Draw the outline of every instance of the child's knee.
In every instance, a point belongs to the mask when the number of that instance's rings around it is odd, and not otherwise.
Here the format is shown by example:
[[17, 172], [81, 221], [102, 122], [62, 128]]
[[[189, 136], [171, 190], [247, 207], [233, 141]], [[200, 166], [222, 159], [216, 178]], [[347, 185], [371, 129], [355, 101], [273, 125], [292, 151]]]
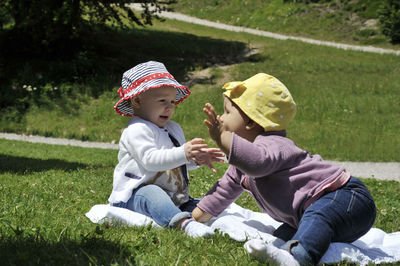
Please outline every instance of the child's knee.
[[135, 191], [135, 197], [141, 197], [154, 199], [157, 197], [163, 197], [164, 195], [167, 196], [164, 190], [162, 190], [159, 186], [151, 184], [147, 185], [146, 185], [139, 188]]

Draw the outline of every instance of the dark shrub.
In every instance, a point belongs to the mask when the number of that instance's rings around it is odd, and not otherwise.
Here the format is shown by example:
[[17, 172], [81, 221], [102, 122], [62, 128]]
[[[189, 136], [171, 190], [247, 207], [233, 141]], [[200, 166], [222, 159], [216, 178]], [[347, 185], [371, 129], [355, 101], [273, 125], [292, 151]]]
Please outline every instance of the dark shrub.
[[400, 43], [400, 1], [396, 0], [384, 0], [379, 10], [379, 21], [380, 19], [382, 33], [390, 38], [392, 43], [397, 44], [395, 43]]

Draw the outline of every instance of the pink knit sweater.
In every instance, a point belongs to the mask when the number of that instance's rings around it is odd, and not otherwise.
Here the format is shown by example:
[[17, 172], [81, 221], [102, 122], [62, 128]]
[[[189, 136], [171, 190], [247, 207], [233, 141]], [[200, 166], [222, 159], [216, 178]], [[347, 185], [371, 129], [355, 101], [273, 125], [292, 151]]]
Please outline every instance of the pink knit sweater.
[[[324, 161], [319, 155], [311, 155], [306, 151], [301, 149], [291, 140], [285, 137], [285, 131], [266, 133], [257, 137], [253, 144], [233, 133], [231, 149], [229, 157], [229, 167], [224, 175], [198, 204], [199, 208], [214, 216], [219, 215], [224, 209], [238, 198], [243, 191], [248, 191], [254, 198], [261, 209], [277, 221], [284, 222], [296, 228], [305, 209], [327, 191], [332, 191], [342, 186], [349, 180], [350, 176], [344, 169]], [[244, 179], [248, 185], [248, 190], [243, 186]]]

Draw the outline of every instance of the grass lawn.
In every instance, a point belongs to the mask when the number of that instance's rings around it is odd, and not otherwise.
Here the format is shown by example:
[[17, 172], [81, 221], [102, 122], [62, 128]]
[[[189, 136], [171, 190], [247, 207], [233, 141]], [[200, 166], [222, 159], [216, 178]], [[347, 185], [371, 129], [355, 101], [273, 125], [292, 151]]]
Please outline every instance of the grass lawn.
[[[400, 110], [400, 61], [398, 56], [347, 51], [290, 41], [280, 41], [242, 33], [234, 33], [171, 20], [163, 23], [155, 23], [155, 27], [126, 34], [116, 33], [117, 43], [123, 46], [125, 42], [119, 41], [125, 36], [132, 41], [140, 37], [149, 40], [163, 36], [165, 47], [152, 54], [142, 46], [139, 50], [143, 52], [141, 60], [155, 59], [164, 62], [178, 80], [191, 85], [192, 95], [177, 107], [174, 119], [182, 125], [187, 138], [199, 137], [208, 138], [206, 129], [203, 123], [204, 115], [201, 110], [205, 102], [212, 102], [220, 112], [222, 107], [221, 87], [226, 81], [243, 80], [259, 72], [269, 73], [282, 81], [290, 90], [298, 106], [298, 113], [288, 129], [288, 135], [301, 147], [311, 152], [320, 154], [326, 159], [345, 161], [400, 161], [400, 121], [398, 117]], [[122, 130], [128, 119], [116, 115], [112, 107], [118, 99], [117, 91], [123, 71], [118, 76], [113, 72], [87, 84], [70, 84], [71, 90], [64, 92], [46, 90], [27, 92], [26, 98], [32, 104], [25, 112], [15, 109], [0, 118], [0, 131], [14, 132], [97, 141], [118, 142]], [[189, 79], [189, 73], [199, 70], [209, 70], [209, 75], [203, 79]], [[124, 71], [138, 62], [124, 62]], [[185, 43], [185, 50], [181, 42]], [[247, 56], [246, 52], [253, 52]]]
[[[90, 75], [60, 79], [54, 78], [84, 61], [62, 62], [25, 61], [18, 57], [6, 67], [9, 75], [18, 76], [10, 80], [11, 94], [14, 104], [7, 107], [0, 118], [0, 131], [108, 142], [117, 142], [128, 119], [117, 115], [112, 108], [118, 97], [117, 92], [123, 72], [138, 63], [149, 60], [157, 60], [164, 63], [177, 80], [190, 85], [192, 95], [177, 107], [174, 119], [182, 125], [187, 139], [203, 137], [212, 145], [203, 124], [204, 115], [201, 110], [205, 102], [213, 103], [218, 111], [222, 111], [221, 87], [225, 82], [245, 79], [261, 71], [274, 75], [288, 87], [298, 105], [298, 113], [288, 129], [288, 135], [301, 147], [330, 160], [371, 161], [391, 162], [400, 160], [400, 119], [400, 59], [395, 56], [341, 50], [290, 41], [282, 41], [241, 33], [234, 33], [171, 20], [165, 22], [155, 22], [153, 27], [123, 31], [119, 30], [97, 31], [94, 41], [99, 46], [94, 58], [88, 53], [85, 63], [95, 60], [96, 66], [87, 70]], [[112, 175], [117, 159], [117, 151], [37, 144], [14, 141], [0, 140], [0, 264], [11, 265], [106, 265], [110, 264], [119, 265], [259, 265], [243, 250], [243, 244], [220, 235], [205, 239], [192, 239], [177, 231], [153, 229], [149, 227], [135, 228], [92, 224], [84, 215], [94, 204], [106, 203], [112, 187]], [[378, 216], [375, 226], [387, 232], [400, 231], [400, 182], [364, 179], [376, 200]], [[217, 175], [205, 168], [192, 172], [192, 196], [201, 197], [225, 171], [226, 164], [216, 164]], [[242, 195], [236, 203], [253, 211], [258, 209], [251, 196]]]
[[[112, 186], [112, 175], [118, 151], [28, 143], [16, 141], [0, 140], [0, 260], [2, 265], [164, 265], [259, 265], [257, 261], [251, 258], [245, 251], [242, 243], [234, 241], [228, 237], [220, 235], [205, 239], [193, 239], [176, 230], [162, 230], [145, 227], [140, 228], [120, 226], [98, 225], [92, 223], [84, 214], [95, 204], [106, 203]], [[377, 181], [370, 179], [364, 179], [376, 200], [378, 215], [375, 226], [387, 232], [400, 231], [400, 183], [391, 181]], [[201, 168], [192, 172], [191, 187], [193, 197], [201, 197], [226, 168], [226, 164], [218, 164], [215, 176], [209, 169]], [[237, 202], [241, 206], [254, 210], [259, 210], [252, 198], [244, 193]]]
[[198, 1], [184, 0], [180, 0], [173, 5], [175, 12], [179, 12], [200, 18], [232, 25], [253, 28], [278, 33], [302, 37], [306, 37], [315, 39], [361, 45], [369, 45], [393, 49], [399, 49], [399, 45], [395, 45], [391, 44], [389, 39], [381, 33], [380, 28], [378, 10], [383, 1], [379, 0], [370, 0], [348, 1], [339, 0], [335, 1], [293, 1], [271, 0], [267, 1], [259, 0], [249, 0], [245, 1], [237, 0], [204, 0]]

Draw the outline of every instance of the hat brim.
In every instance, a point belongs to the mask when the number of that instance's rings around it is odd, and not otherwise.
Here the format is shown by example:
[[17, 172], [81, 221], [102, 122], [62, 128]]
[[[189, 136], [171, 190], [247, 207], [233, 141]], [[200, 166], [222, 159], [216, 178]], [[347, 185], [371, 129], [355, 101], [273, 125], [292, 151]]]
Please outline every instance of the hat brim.
[[[130, 117], [135, 116], [134, 111], [131, 105], [130, 100], [132, 98], [150, 89], [163, 87], [164, 86], [169, 87], [173, 87], [177, 89], [175, 105], [179, 104], [191, 94], [190, 89], [189, 91], [188, 87], [182, 85], [175, 81], [172, 84], [170, 79], [168, 79], [168, 81], [164, 83], [159, 83], [149, 86], [145, 89], [139, 88], [131, 93], [130, 93], [122, 98], [115, 104], [114, 108], [117, 113], [122, 116], [126, 116]], [[161, 79], [157, 80], [160, 81]]]

